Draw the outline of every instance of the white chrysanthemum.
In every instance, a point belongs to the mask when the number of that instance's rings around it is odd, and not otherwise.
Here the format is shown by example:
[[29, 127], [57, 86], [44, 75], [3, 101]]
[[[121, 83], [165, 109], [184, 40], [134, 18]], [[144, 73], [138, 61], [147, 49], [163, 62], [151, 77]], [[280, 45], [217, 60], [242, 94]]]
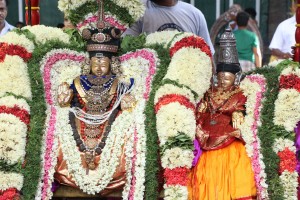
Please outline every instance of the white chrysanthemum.
[[187, 200], [188, 198], [188, 191], [187, 187], [186, 187], [179, 185], [164, 185], [164, 199], [167, 200]]
[[15, 188], [20, 191], [22, 189], [23, 185], [23, 175], [15, 173], [8, 173], [0, 171], [0, 190], [4, 191], [5, 190], [12, 188]]
[[176, 81], [180, 84], [187, 86], [198, 94], [201, 99], [203, 95], [210, 87], [210, 82], [212, 74], [212, 65], [210, 57], [199, 49], [195, 48], [188, 47], [190, 48], [182, 48], [174, 54], [170, 64], [166, 75], [163, 79], [170, 79]]
[[284, 199], [291, 200], [295, 200], [299, 199], [297, 197], [298, 179], [298, 174], [296, 171], [292, 173], [286, 170], [280, 175], [280, 181], [283, 187], [284, 193]]
[[20, 120], [20, 119], [15, 116], [11, 114], [0, 113], [0, 118], [0, 159], [5, 161], [10, 164], [15, 164], [20, 161], [21, 162], [23, 162], [25, 156], [25, 152], [26, 138], [27, 128], [26, 124], [21, 121]]
[[71, 0], [73, 1], [67, 0], [59, 0], [58, 3], [58, 9], [63, 12], [67, 12], [68, 11], [77, 9], [79, 7], [84, 4], [88, 2], [95, 1], [93, 0]]
[[275, 102], [274, 120], [274, 124], [278, 125], [282, 125], [288, 131], [293, 131], [293, 130], [296, 125], [300, 120], [300, 108], [299, 104], [300, 100], [300, 95], [298, 91], [294, 89], [284, 89], [279, 92], [277, 100]]
[[3, 96], [5, 97], [0, 97], [0, 106], [4, 106], [2, 105], [9, 107], [14, 107], [16, 105], [20, 108], [26, 110], [29, 114], [30, 112], [30, 108], [27, 102], [25, 101], [27, 100], [22, 99], [18, 99], [13, 96]]
[[176, 148], [167, 149], [164, 153], [161, 158], [162, 167], [165, 168], [173, 169], [179, 167], [184, 167], [191, 168], [192, 166], [192, 162], [194, 157], [193, 152], [192, 150], [183, 150], [183, 149], [179, 147], [174, 147]]
[[296, 151], [296, 147], [294, 145], [294, 141], [292, 141], [288, 139], [281, 138], [277, 138], [276, 140], [275, 138], [275, 141], [273, 145], [273, 149], [276, 154], [279, 152], [283, 151], [287, 148], [293, 152], [295, 153]]
[[0, 62], [0, 81], [1, 79], [0, 90], [2, 92], [13, 93], [13, 94], [22, 96], [26, 98], [31, 99], [32, 96], [31, 91], [30, 82], [26, 64], [23, 60], [23, 59], [18, 56], [14, 56], [6, 55], [4, 62]]
[[174, 85], [170, 84], [165, 84], [157, 90], [155, 97], [154, 103], [156, 104], [159, 100], [159, 98], [163, 97], [165, 95], [169, 94], [173, 94], [182, 95], [186, 97], [194, 104], [196, 104], [194, 96], [192, 92], [188, 89], [183, 87], [184, 88], [180, 88]]
[[279, 60], [274, 60], [274, 61], [269, 63], [268, 66], [272, 67], [276, 67], [278, 65], [283, 61], [285, 60], [283, 59], [277, 59]]
[[26, 36], [17, 34], [16, 32], [8, 32], [8, 33], [0, 37], [0, 42], [4, 42], [10, 44], [18, 45], [24, 48], [30, 53], [32, 53], [35, 47], [33, 43], [33, 42], [26, 38]]
[[149, 34], [146, 38], [146, 45], [161, 44], [163, 44], [165, 48], [174, 37], [175, 35], [180, 33], [179, 31], [175, 30], [173, 31], [166, 31], [156, 32]]
[[35, 39], [37, 43], [39, 43], [43, 44], [48, 41], [51, 40], [58, 40], [64, 43], [69, 44], [70, 42], [70, 37], [67, 33], [63, 32], [63, 30], [59, 28], [49, 27], [42, 25], [37, 25], [33, 26], [28, 26], [24, 27], [24, 29], [28, 29], [31, 33], [35, 35]]
[[142, 17], [145, 11], [145, 7], [143, 3], [139, 0], [112, 0], [115, 4], [121, 7], [126, 9], [134, 20], [135, 21], [136, 21], [141, 17]]
[[171, 137], [175, 137], [181, 133], [183, 133], [190, 137], [193, 140], [195, 136], [196, 124], [194, 111], [185, 107], [185, 106], [177, 102], [173, 102], [168, 104], [161, 107], [157, 114], [157, 119], [156, 123], [157, 131], [159, 137], [160, 143], [160, 145], [164, 145], [167, 140]]
[[282, 70], [281, 75], [289, 75], [294, 73], [294, 70], [292, 66], [290, 66]]

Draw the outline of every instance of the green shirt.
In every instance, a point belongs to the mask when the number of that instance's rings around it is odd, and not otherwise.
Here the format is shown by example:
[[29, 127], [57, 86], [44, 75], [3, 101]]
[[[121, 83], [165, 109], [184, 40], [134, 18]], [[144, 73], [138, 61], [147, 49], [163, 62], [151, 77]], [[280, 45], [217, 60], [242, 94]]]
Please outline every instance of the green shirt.
[[255, 57], [253, 51], [253, 47], [258, 47], [259, 45], [258, 36], [257, 38], [256, 34], [246, 29], [239, 29], [233, 32], [235, 36], [236, 40], [236, 45], [238, 53], [238, 56], [239, 60], [246, 60], [250, 61], [254, 63], [255, 59]]

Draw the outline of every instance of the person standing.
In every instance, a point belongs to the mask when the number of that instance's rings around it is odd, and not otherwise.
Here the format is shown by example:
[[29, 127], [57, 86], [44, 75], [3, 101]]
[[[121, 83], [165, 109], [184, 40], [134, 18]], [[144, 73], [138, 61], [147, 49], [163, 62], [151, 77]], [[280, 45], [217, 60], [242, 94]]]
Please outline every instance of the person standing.
[[247, 31], [247, 26], [250, 16], [245, 12], [239, 12], [237, 15], [236, 19], [238, 27], [238, 28], [235, 32], [234, 30], [234, 35], [236, 39], [236, 43], [238, 54], [239, 61], [243, 72], [247, 72], [255, 69], [261, 67], [262, 63], [262, 58], [258, 38], [256, 34], [248, 30]]
[[7, 0], [0, 0], [0, 37], [7, 33], [8, 32], [14, 29], [15, 27], [11, 25], [5, 20], [7, 16], [8, 13]]
[[210, 47], [213, 54], [214, 52], [214, 48], [210, 39], [209, 32], [207, 26], [206, 20], [202, 12], [190, 4], [181, 1], [175, 0], [144, 0], [146, 8], [145, 14], [141, 19], [128, 29], [126, 31], [123, 35], [130, 35], [137, 36], [142, 33], [150, 34], [157, 31], [176, 30], [183, 32], [190, 32], [195, 34], [203, 38]]
[[[295, 15], [292, 16], [292, 17], [285, 20], [279, 24], [274, 34], [268, 49], [272, 50], [271, 51], [271, 55], [270, 62], [271, 62], [278, 59], [287, 59], [292, 57], [292, 49], [291, 47], [296, 44], [295, 38], [296, 24], [297, 24]], [[294, 0], [294, 2], [291, 9], [292, 11], [296, 9], [297, 0]]]

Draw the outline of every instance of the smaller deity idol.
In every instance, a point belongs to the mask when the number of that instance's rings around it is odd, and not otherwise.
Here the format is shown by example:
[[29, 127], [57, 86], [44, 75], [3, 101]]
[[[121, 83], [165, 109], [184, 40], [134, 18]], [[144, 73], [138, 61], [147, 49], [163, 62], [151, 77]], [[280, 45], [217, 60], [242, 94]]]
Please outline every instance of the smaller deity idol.
[[221, 36], [220, 47], [219, 61], [217, 65], [217, 85], [210, 88], [205, 95], [198, 107], [197, 118], [196, 138], [200, 144], [203, 152], [197, 164], [192, 170], [190, 177], [189, 195], [189, 199], [193, 200], [197, 199], [202, 200], [215, 200], [220, 199], [224, 200], [239, 199], [256, 199], [256, 188], [250, 159], [247, 154], [241, 132], [238, 127], [244, 120], [246, 98], [239, 87], [239, 83], [241, 72], [240, 66], [238, 62], [234, 36], [230, 30], [226, 30], [226, 32]]
[[[119, 46], [121, 31], [100, 19], [95, 29], [84, 29], [82, 33], [83, 38], [87, 40], [87, 50], [90, 56], [91, 71], [84, 74], [76, 78], [70, 86], [66, 83], [61, 84], [58, 89], [58, 102], [61, 107], [70, 106], [71, 110], [69, 117], [70, 122], [73, 132], [73, 137], [76, 142], [81, 159], [81, 167], [86, 170], [87, 177], [90, 172], [96, 170], [103, 159], [101, 159], [101, 154], [106, 145], [106, 141], [109, 136], [112, 124], [119, 114], [125, 109], [129, 109], [134, 105], [135, 101], [133, 97], [128, 94], [129, 86], [119, 83], [117, 75], [119, 63], [117, 58], [114, 57], [117, 53]], [[59, 147], [58, 159], [56, 168], [55, 179], [61, 184], [74, 187], [78, 187], [72, 174], [77, 172], [69, 172], [67, 162], [64, 157], [63, 149]], [[104, 190], [100, 194], [105, 194], [113, 190], [121, 188], [125, 183], [125, 176], [126, 172], [125, 168], [124, 147], [121, 155], [118, 159], [119, 164], [110, 182]], [[59, 141], [60, 145], [64, 141]]]

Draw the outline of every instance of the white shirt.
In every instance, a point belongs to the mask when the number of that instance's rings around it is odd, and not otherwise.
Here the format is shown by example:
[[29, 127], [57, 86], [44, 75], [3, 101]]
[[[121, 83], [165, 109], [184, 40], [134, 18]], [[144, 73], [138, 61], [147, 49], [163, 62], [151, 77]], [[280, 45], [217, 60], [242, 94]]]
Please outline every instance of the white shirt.
[[14, 29], [15, 27], [11, 25], [6, 21], [5, 20], [5, 25], [3, 29], [2, 29], [0, 33], [0, 37], [4, 35], [8, 32]]
[[295, 38], [296, 24], [296, 19], [295, 14], [294, 16], [285, 20], [279, 24], [274, 34], [271, 42], [269, 47], [271, 50], [274, 49], [278, 49], [283, 52], [285, 53], [290, 52], [288, 53], [292, 53], [292, 51], [291, 47], [295, 45], [296, 43]]

